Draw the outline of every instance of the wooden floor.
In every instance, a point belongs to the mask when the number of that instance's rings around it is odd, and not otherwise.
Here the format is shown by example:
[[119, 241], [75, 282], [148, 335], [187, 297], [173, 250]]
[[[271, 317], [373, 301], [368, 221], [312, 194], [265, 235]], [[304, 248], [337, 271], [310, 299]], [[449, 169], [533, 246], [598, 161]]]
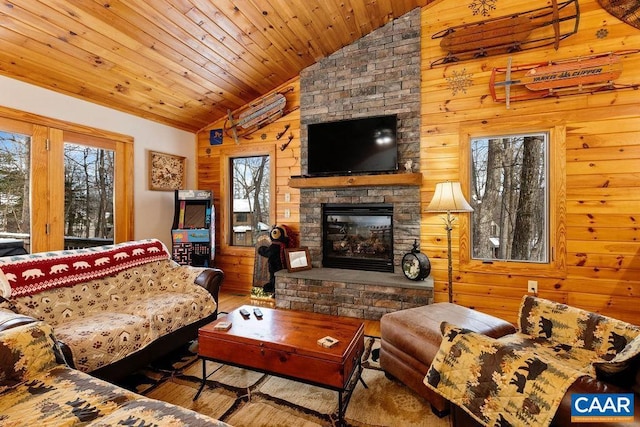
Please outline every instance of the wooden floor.
[[[230, 312], [243, 305], [254, 305], [268, 307], [272, 307], [273, 309], [274, 304], [260, 301], [258, 302], [252, 301], [249, 294], [242, 294], [226, 292], [221, 289], [219, 297], [219, 312]], [[363, 320], [365, 335], [376, 336], [380, 337], [380, 322], [372, 320]]]

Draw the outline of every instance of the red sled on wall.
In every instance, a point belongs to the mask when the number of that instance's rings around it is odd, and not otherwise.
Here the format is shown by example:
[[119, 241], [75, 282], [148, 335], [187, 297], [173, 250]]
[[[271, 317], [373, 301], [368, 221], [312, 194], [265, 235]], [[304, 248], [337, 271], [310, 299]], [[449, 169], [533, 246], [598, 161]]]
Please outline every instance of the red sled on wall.
[[562, 60], [512, 66], [510, 57], [507, 67], [493, 69], [489, 85], [491, 96], [495, 102], [505, 102], [508, 109], [510, 102], [534, 99], [589, 93], [598, 91], [637, 87], [637, 85], [617, 85], [614, 81], [622, 74], [622, 63], [621, 58], [626, 54], [638, 52], [637, 50], [614, 53], [612, 52], [595, 55]]

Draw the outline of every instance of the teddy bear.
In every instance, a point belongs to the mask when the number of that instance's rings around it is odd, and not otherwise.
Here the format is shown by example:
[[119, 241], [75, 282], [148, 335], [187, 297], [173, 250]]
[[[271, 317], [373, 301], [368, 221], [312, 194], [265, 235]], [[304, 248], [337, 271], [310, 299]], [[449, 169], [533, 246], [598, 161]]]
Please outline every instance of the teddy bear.
[[262, 286], [264, 292], [275, 293], [275, 273], [286, 266], [285, 249], [289, 247], [294, 247], [295, 244], [292, 232], [288, 226], [281, 224], [272, 226], [269, 234], [271, 245], [258, 248], [259, 255], [267, 258], [267, 262], [270, 280]]

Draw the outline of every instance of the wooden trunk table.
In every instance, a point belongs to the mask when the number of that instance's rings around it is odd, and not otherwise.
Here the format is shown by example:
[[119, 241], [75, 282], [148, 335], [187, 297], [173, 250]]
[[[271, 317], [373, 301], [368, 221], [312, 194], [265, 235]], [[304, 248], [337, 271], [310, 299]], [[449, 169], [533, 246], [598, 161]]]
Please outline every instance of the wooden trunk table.
[[[349, 399], [359, 379], [367, 387], [361, 377], [362, 368], [361, 359], [364, 349], [364, 327], [362, 322], [357, 319], [313, 313], [271, 309], [259, 307], [263, 314], [262, 318], [255, 317], [252, 306], [244, 306], [223, 317], [199, 329], [198, 354], [202, 360], [203, 376], [201, 385], [193, 400], [196, 400], [204, 388], [208, 377], [206, 370], [206, 360], [210, 360], [286, 378], [338, 391], [339, 407], [339, 421], [342, 426]], [[320, 346], [316, 341], [326, 336], [331, 336], [339, 341], [331, 349]], [[229, 330], [215, 330], [215, 325], [224, 321], [233, 323]], [[251, 316], [245, 317], [240, 314], [241, 308], [248, 310]]]

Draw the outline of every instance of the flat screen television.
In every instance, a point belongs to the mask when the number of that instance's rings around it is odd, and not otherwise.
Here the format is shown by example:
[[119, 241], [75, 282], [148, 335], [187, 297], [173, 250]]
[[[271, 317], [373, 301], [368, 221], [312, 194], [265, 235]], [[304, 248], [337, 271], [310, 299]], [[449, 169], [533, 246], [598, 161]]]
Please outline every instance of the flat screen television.
[[397, 170], [397, 115], [386, 115], [363, 118], [308, 124], [308, 176], [319, 176], [362, 173], [388, 172]]

